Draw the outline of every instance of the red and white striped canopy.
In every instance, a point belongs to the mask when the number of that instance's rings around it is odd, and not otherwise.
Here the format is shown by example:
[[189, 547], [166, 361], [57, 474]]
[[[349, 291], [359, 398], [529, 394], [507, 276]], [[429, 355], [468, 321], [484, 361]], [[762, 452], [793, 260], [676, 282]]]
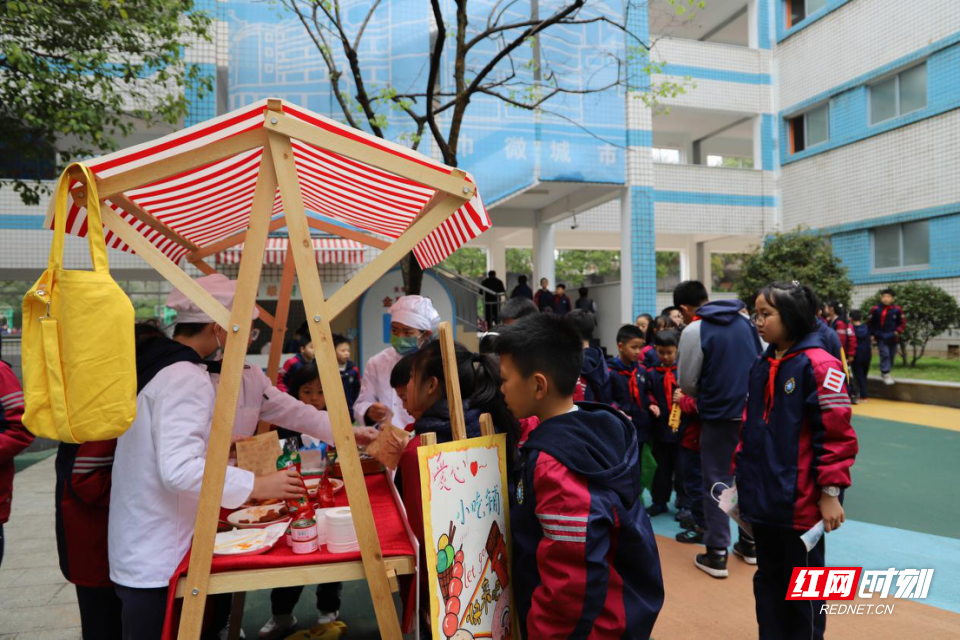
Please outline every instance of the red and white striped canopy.
[[[337, 238], [312, 238], [313, 246], [318, 264], [340, 264], [359, 265], [364, 263], [364, 246], [356, 241]], [[283, 265], [285, 261], [289, 242], [288, 238], [271, 238], [267, 239], [264, 255], [263, 263], [270, 265]], [[216, 264], [239, 264], [244, 244], [239, 245], [216, 255]]]
[[[342, 155], [293, 139], [292, 143], [304, 204], [310, 210], [367, 231], [394, 239], [402, 235], [434, 193], [434, 189]], [[247, 228], [262, 149], [257, 147], [229, 158], [125, 192], [128, 198], [159, 221], [201, 248]], [[105, 178], [263, 126], [267, 100], [261, 101], [165, 137], [84, 162], [100, 178]], [[492, 225], [478, 193], [415, 247], [415, 253], [422, 267], [434, 266], [470, 239], [477, 237]], [[330, 119], [283, 102], [284, 114], [334, 135], [362, 143], [448, 175], [452, 169], [414, 151], [341, 124]], [[170, 259], [178, 263], [188, 250], [135, 218], [108, 200], [108, 204]], [[86, 235], [86, 211], [71, 200], [66, 232], [80, 236]], [[121, 239], [108, 231], [106, 237], [107, 247], [131, 251]], [[283, 206], [278, 189], [273, 213], [282, 214]], [[52, 229], [52, 217], [47, 222]]]

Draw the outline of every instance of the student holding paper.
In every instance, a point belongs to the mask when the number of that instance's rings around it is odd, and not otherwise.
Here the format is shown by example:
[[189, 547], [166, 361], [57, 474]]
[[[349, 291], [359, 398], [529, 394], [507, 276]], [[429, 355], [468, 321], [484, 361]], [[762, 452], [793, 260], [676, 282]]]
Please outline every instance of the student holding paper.
[[825, 562], [823, 537], [808, 551], [801, 536], [822, 521], [826, 532], [839, 528], [845, 519], [841, 491], [851, 485], [850, 468], [858, 451], [857, 437], [851, 425], [851, 407], [843, 366], [829, 353], [817, 328], [817, 299], [809, 287], [796, 282], [768, 284], [756, 298], [757, 327], [769, 347], [752, 368], [749, 377], [749, 394], [739, 443], [734, 458], [735, 473], [741, 519], [753, 526], [758, 568], [753, 581], [760, 638], [823, 637], [826, 616], [820, 612], [822, 601], [786, 601], [793, 567], [823, 567]]

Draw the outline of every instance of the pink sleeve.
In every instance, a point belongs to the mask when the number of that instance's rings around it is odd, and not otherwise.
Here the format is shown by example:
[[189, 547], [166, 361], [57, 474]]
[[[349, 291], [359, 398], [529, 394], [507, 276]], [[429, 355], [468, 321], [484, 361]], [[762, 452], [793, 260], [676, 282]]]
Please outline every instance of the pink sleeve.
[[690, 396], [684, 394], [681, 398], [679, 402], [681, 408], [681, 412], [685, 414], [696, 414], [699, 412], [697, 410], [696, 399]]
[[544, 533], [537, 550], [537, 562], [541, 583], [534, 591], [527, 620], [528, 637], [557, 638], [571, 636], [580, 620], [587, 594], [587, 532], [591, 498], [586, 481], [572, 472], [547, 453], [540, 452], [534, 473], [534, 486], [536, 497], [536, 514]]
[[22, 422], [22, 418], [24, 411], [24, 399], [22, 387], [11, 369], [5, 364], [0, 364], [0, 411], [3, 411], [6, 428], [0, 432], [0, 465], [10, 461], [33, 442], [34, 437], [25, 427]]
[[852, 410], [845, 375], [839, 362], [824, 352], [822, 357], [812, 360], [816, 391], [815, 397], [810, 398], [809, 403], [816, 403], [816, 407], [808, 411], [813, 440], [814, 464], [818, 486], [848, 487], [851, 483], [850, 469], [858, 452], [858, 440], [851, 423]]

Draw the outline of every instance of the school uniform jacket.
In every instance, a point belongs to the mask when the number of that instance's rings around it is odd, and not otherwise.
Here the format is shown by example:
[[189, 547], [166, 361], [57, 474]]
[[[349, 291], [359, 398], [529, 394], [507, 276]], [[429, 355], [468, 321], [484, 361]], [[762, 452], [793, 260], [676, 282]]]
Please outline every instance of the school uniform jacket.
[[13, 458], [30, 445], [35, 437], [23, 426], [22, 419], [24, 411], [24, 399], [22, 387], [11, 368], [6, 362], [0, 361], [0, 525], [9, 519], [13, 488], [14, 472]]
[[649, 411], [650, 405], [656, 402], [651, 390], [651, 383], [649, 372], [646, 368], [635, 363], [631, 365], [626, 364], [618, 356], [609, 360], [609, 369], [613, 401], [611, 405], [629, 415], [637, 431], [638, 442], [643, 443], [653, 439], [653, 418]]
[[579, 401], [596, 402], [606, 404], [613, 403], [611, 383], [611, 378], [603, 351], [597, 347], [589, 347], [584, 349], [580, 376], [574, 394], [574, 400]]
[[744, 304], [737, 300], [720, 300], [705, 304], [698, 310], [694, 320], [681, 334], [678, 352], [678, 379], [683, 392], [697, 400], [697, 407], [704, 422], [735, 420], [741, 420], [745, 401], [750, 368], [762, 351], [756, 328], [742, 312]]
[[846, 357], [848, 364], [852, 364], [857, 352], [857, 337], [852, 324], [836, 317], [829, 325], [837, 334]]
[[524, 637], [531, 640], [562, 638], [648, 638], [663, 603], [664, 594], [658, 551], [650, 522], [640, 499], [639, 449], [634, 426], [613, 408], [593, 403], [579, 403], [576, 410], [544, 421], [534, 429], [522, 447], [515, 488], [511, 496], [511, 523], [513, 535], [513, 576], [515, 600]]
[[856, 356], [855, 358], [856, 362], [868, 364], [872, 358], [872, 354], [870, 336], [870, 328], [865, 324], [859, 324], [861, 325], [852, 327], [855, 333], [857, 339]]
[[774, 346], [770, 347], [750, 370], [749, 393], [739, 444], [734, 457], [734, 465], [741, 515], [748, 522], [793, 528], [802, 532], [815, 525], [821, 518], [818, 504], [823, 486], [846, 488], [851, 485], [850, 469], [858, 451], [857, 437], [851, 425], [851, 405], [842, 364], [827, 352], [819, 335], [815, 332], [805, 337], [779, 360], [774, 360]]
[[660, 418], [653, 418], [654, 428], [654, 437], [658, 442], [673, 443], [679, 442], [681, 438], [681, 433], [690, 419], [689, 415], [684, 415], [681, 404], [681, 420], [680, 427], [675, 433], [669, 425], [669, 416], [673, 407], [673, 391], [680, 388], [676, 380], [677, 365], [668, 367], [661, 365], [650, 370], [649, 374], [651, 390], [656, 403], [660, 410]]
[[353, 407], [359, 395], [361, 386], [362, 378], [358, 367], [352, 360], [348, 360], [345, 365], [344, 369], [340, 371], [341, 380], [343, 384], [347, 405], [352, 417], [353, 413]]
[[870, 329], [870, 333], [878, 340], [888, 340], [898, 336], [905, 330], [906, 320], [901, 307], [897, 305], [875, 305], [871, 311], [867, 323]]

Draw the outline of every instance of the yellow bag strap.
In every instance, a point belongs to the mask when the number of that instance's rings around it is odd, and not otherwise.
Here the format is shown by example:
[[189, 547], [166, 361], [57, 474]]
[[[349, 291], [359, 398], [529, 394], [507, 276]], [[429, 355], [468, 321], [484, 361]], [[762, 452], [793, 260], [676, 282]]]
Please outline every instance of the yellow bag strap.
[[54, 318], [47, 316], [40, 319], [44, 357], [47, 373], [48, 387], [49, 391], [48, 396], [52, 414], [53, 422], [56, 427], [60, 441], [70, 443], [77, 443], [72, 431], [69, 412], [65, 403], [65, 391], [60, 351], [58, 321]]
[[48, 269], [52, 270], [62, 268], [66, 228], [68, 215], [67, 198], [71, 180], [70, 173], [72, 169], [81, 171], [85, 177], [87, 198], [86, 211], [88, 243], [94, 272], [109, 273], [108, 260], [96, 181], [90, 169], [81, 163], [73, 163], [65, 169], [59, 179], [55, 196], [54, 236], [49, 258]]

